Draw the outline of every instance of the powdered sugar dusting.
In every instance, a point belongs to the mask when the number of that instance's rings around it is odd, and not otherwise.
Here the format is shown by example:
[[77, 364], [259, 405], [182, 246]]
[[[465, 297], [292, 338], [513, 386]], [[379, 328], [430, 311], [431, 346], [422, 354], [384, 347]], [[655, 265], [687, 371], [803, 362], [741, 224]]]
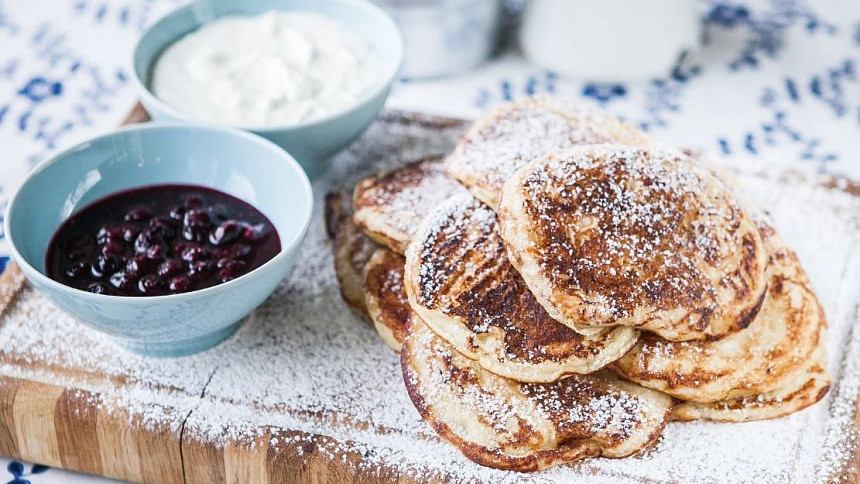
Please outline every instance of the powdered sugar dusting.
[[[619, 147], [615, 145], [591, 145], [543, 157], [509, 184], [502, 215], [513, 214], [504, 222], [506, 239], [513, 249], [520, 252], [525, 265], [537, 267], [541, 280], [528, 283], [553, 287], [551, 301], [567, 320], [590, 320], [605, 324], [630, 318], [621, 324], [644, 326], [669, 339], [691, 339], [704, 333], [717, 336], [733, 329], [736, 320], [759, 301], [764, 288], [764, 252], [752, 220], [740, 207], [724, 186], [679, 152]], [[670, 314], [678, 308], [687, 308], [688, 312]]]
[[[443, 245], [456, 248], [456, 253], [444, 255], [462, 259], [470, 256], [478, 260], [486, 261], [507, 260], [503, 245], [492, 243], [493, 239], [498, 239], [498, 223], [495, 213], [468, 194], [463, 196], [452, 198], [425, 218], [424, 225], [426, 229], [421, 235], [420, 251], [418, 273], [420, 291], [417, 295], [419, 301], [430, 305], [442, 292], [444, 287], [448, 285], [452, 272], [444, 260], [439, 260], [435, 245]], [[490, 243], [465, 244], [465, 247], [460, 247], [462, 241], [468, 237], [484, 242], [489, 239]], [[487, 321], [486, 326], [495, 325], [498, 321]], [[467, 254], [475, 250], [479, 255]]]
[[549, 153], [560, 151], [578, 145], [616, 142], [623, 144], [643, 144], [648, 138], [636, 129], [628, 126], [618, 127], [619, 122], [583, 106], [547, 98], [525, 100], [503, 106], [486, 116], [485, 120], [471, 129], [448, 158], [448, 170], [451, 175], [471, 188], [477, 197], [492, 207], [496, 206], [503, 185], [516, 170], [535, 159]]
[[[819, 482], [844, 471], [853, 463], [846, 457], [856, 439], [854, 401], [860, 387], [860, 332], [850, 332], [857, 323], [860, 288], [860, 203], [855, 196], [821, 188], [803, 179], [758, 176], [747, 171], [739, 173], [740, 194], [769, 211], [778, 230], [798, 253], [824, 306], [830, 325], [828, 351], [835, 389], [821, 404], [783, 419], [742, 424], [670, 423], [655, 448], [640, 455], [620, 460], [596, 459], [551, 469], [527, 476], [479, 467], [465, 459], [421, 421], [405, 392], [396, 355], [340, 301], [319, 211], [293, 273], [232, 339], [210, 351], [190, 357], [164, 360], [141, 358], [122, 351], [97, 334], [69, 320], [41, 298], [25, 293], [0, 322], [0, 373], [97, 393], [100, 405], [114, 408], [133, 425], [175, 425], [185, 421], [186, 437], [220, 446], [229, 441], [252, 441], [286, 453], [307, 447], [342, 463], [345, 454], [367, 456], [343, 465], [358, 472], [381, 473], [386, 469], [417, 480], [440, 475], [455, 482], [612, 482], [647, 479], [651, 482], [728, 482], [740, 480], [764, 483]], [[360, 143], [336, 159], [333, 171], [313, 185], [319, 208], [321, 195], [338, 185], [351, 186], [360, 178], [404, 160], [448, 152], [463, 129], [460, 125], [387, 117], [373, 126]]]
[[404, 168], [363, 181], [357, 189], [354, 204], [356, 212], [355, 219], [372, 231], [382, 233], [397, 242], [393, 249], [402, 249], [408, 244], [420, 224], [423, 215], [431, 212], [441, 203], [451, 197], [468, 193], [464, 187], [446, 175], [441, 158], [433, 158], [413, 163]]
[[617, 328], [586, 337], [551, 318], [529, 290], [521, 276], [510, 263], [505, 245], [502, 240], [495, 212], [469, 194], [450, 199], [427, 216], [410, 247], [410, 253], [407, 257], [407, 271], [419, 313], [425, 322], [459, 351], [479, 361], [484, 368], [499, 375], [529, 381], [554, 381], [566, 374], [593, 372], [621, 356], [635, 342], [636, 332], [625, 328]]
[[541, 384], [523, 384], [500, 378], [483, 370], [473, 361], [454, 351], [428, 328], [418, 323], [413, 329], [403, 349], [404, 376], [411, 396], [424, 416], [450, 437], [454, 444], [469, 449], [480, 459], [504, 453], [515, 460], [509, 464], [516, 468], [529, 468], [528, 456], [533, 453], [543, 453], [548, 462], [561, 463], [567, 460], [600, 454], [619, 456], [641, 450], [662, 427], [668, 417], [671, 399], [664, 395], [637, 387], [629, 392], [608, 376], [577, 375], [557, 382]]

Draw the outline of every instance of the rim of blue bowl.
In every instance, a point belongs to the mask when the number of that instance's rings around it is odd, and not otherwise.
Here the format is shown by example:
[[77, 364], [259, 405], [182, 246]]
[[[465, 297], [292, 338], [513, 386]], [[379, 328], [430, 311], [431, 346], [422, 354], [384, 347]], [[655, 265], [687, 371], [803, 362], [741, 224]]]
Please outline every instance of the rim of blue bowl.
[[[288, 257], [303, 241], [311, 224], [314, 202], [312, 186], [306, 174], [297, 161], [286, 151], [274, 143], [260, 136], [243, 130], [225, 126], [206, 125], [177, 122], [149, 122], [120, 127], [108, 133], [85, 140], [39, 163], [28, 175], [8, 203], [5, 210], [4, 231], [13, 259], [21, 266], [27, 276], [29, 272], [42, 283], [56, 290], [63, 292], [73, 291], [74, 295], [97, 301], [106, 298], [118, 300], [151, 301], [163, 301], [177, 299], [192, 299], [206, 296], [213, 292], [223, 291], [242, 283], [242, 280], [258, 271], [267, 270], [279, 261]], [[92, 293], [63, 284], [50, 278], [27, 261], [17, 249], [14, 236], [10, 230], [13, 211], [22, 189], [43, 171], [70, 153], [86, 148], [90, 143], [127, 132], [154, 130], [166, 128], [195, 129], [240, 137], [263, 145], [279, 153], [295, 172], [301, 182], [304, 197], [308, 203], [304, 214], [301, 230], [295, 232], [293, 237], [288, 244], [282, 244], [281, 249], [277, 255], [260, 266], [237, 278], [227, 282], [206, 288], [185, 293], [151, 296], [124, 296]]]
[[[141, 79], [134, 62], [143, 41], [151, 36], [157, 28], [190, 10], [197, 9], [201, 5], [207, 3], [207, 0], [198, 0], [174, 10], [146, 29], [136, 43], [132, 53], [132, 76], [138, 90], [147, 102], [154, 104], [173, 117], [191, 123], [218, 126], [225, 126], [257, 133], [268, 133], [319, 126], [357, 111], [373, 99], [387, 91], [395, 80], [403, 65], [404, 59], [404, 41], [401, 31], [390, 15], [381, 8], [368, 0], [317, 0], [321, 3], [334, 1], [360, 8], [370, 12], [391, 29], [394, 34], [397, 60], [381, 77], [377, 87], [358, 100], [350, 107], [307, 122], [279, 125], [240, 125], [217, 123], [193, 117], [168, 105], [159, 99], [151, 90], [146, 79]], [[147, 65], [144, 75], [148, 77], [164, 50], [176, 41], [165, 45], [161, 52]], [[294, 11], [315, 12], [308, 9], [297, 9]], [[183, 37], [196, 30], [194, 29], [184, 33]], [[286, 9], [278, 11], [291, 11]]]

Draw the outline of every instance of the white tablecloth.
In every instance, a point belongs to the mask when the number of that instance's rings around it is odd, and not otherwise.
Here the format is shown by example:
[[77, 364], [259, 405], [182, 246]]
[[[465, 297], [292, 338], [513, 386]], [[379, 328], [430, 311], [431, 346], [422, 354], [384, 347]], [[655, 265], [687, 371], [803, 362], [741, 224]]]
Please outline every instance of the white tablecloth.
[[[856, 0], [763, 0], [743, 2], [700, 0], [707, 33], [701, 50], [682, 57], [673, 71], [656, 80], [618, 84], [566, 80], [526, 62], [514, 50], [479, 68], [453, 77], [427, 82], [399, 82], [394, 88], [388, 104], [392, 108], [471, 117], [502, 101], [538, 93], [549, 93], [597, 104], [669, 142], [703, 151], [717, 160], [728, 159], [745, 163], [803, 165], [860, 178], [860, 8]], [[0, 0], [0, 221], [6, 200], [34, 165], [59, 150], [115, 127], [136, 101], [136, 93], [130, 81], [130, 52], [142, 29], [184, 1], [173, 0]], [[11, 484], [95, 481], [101, 480], [1, 459], [0, 465], [6, 466]], [[0, 223], [0, 271], [6, 262]]]

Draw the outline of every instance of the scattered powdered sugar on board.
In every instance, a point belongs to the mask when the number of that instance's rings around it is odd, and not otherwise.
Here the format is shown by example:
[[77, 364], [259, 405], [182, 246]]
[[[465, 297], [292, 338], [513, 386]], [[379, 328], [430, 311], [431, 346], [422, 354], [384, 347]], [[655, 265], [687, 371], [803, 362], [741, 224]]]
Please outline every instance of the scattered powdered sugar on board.
[[25, 291], [0, 320], [0, 375], [79, 389], [84, 397], [129, 419], [129, 424], [176, 429], [184, 422], [185, 438], [216, 447], [239, 441], [302, 454], [309, 448], [357, 472], [423, 480], [434, 476], [457, 482], [610, 482], [629, 481], [668, 482], [821, 482], [843, 473], [853, 464], [855, 403], [860, 385], [860, 332], [851, 331], [857, 325], [860, 300], [860, 197], [819, 187], [810, 173], [804, 179], [739, 171], [740, 193], [751, 202], [769, 211], [776, 227], [800, 257], [825, 308], [830, 326], [828, 347], [833, 389], [825, 400], [811, 408], [782, 419], [741, 424], [670, 423], [656, 446], [637, 456], [619, 460], [595, 459], [527, 475], [478, 467], [436, 436], [413, 409], [403, 385], [398, 358], [340, 299], [321, 217], [321, 199], [329, 189], [353, 185], [359, 178], [395, 164], [449, 151], [464, 127], [457, 123], [386, 115], [348, 152], [339, 156], [327, 176], [314, 182], [317, 212], [293, 273], [231, 339], [211, 351], [179, 359], [145, 359], [116, 348], [104, 337], [70, 320], [32, 291]]

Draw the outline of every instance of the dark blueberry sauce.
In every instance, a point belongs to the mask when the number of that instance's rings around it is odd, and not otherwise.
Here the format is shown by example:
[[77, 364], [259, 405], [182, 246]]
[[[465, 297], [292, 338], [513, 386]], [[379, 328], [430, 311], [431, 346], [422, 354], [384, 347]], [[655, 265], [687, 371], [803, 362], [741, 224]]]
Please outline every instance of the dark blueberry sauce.
[[155, 296], [188, 292], [218, 285], [252, 271], [277, 255], [281, 249], [280, 239], [269, 219], [250, 204], [217, 190], [193, 185], [155, 185], [117, 193], [93, 202], [66, 220], [54, 235], [46, 253], [46, 271], [48, 276], [65, 285], [94, 293], [127, 296]]

